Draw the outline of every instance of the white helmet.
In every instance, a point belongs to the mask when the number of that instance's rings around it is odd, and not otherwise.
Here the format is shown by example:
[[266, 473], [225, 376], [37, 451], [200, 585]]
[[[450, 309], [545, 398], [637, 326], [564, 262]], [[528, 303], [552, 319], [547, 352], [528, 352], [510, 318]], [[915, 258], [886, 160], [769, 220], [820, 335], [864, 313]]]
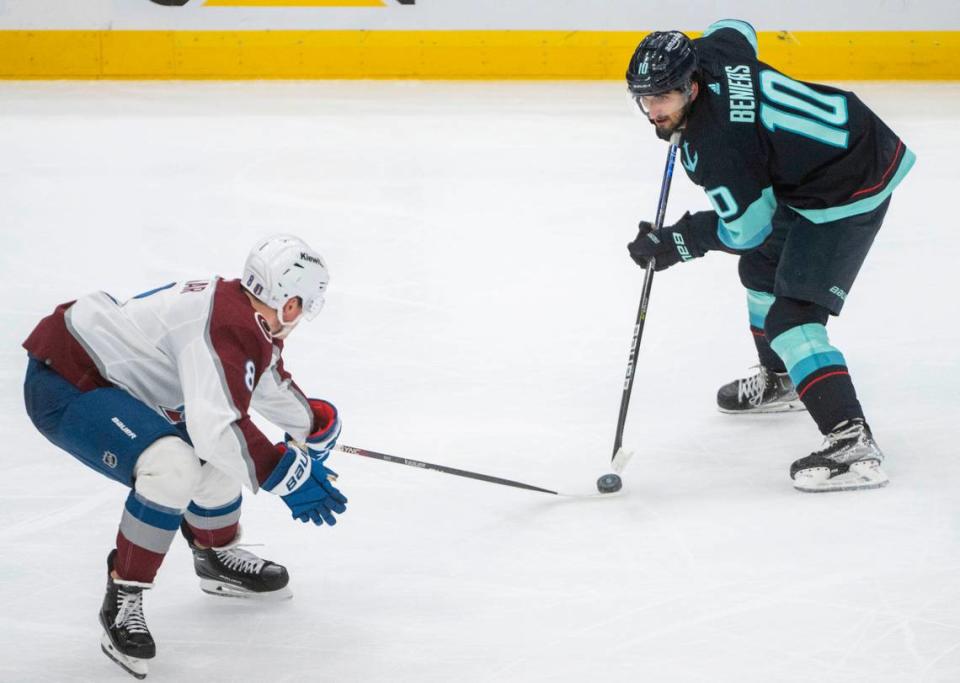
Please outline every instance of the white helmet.
[[242, 286], [259, 300], [277, 311], [284, 327], [293, 327], [299, 320], [284, 322], [282, 316], [282, 309], [289, 298], [298, 297], [302, 300], [302, 315], [312, 321], [323, 307], [325, 291], [329, 281], [329, 273], [321, 256], [296, 236], [280, 234], [269, 237], [257, 243], [248, 255], [243, 271]]

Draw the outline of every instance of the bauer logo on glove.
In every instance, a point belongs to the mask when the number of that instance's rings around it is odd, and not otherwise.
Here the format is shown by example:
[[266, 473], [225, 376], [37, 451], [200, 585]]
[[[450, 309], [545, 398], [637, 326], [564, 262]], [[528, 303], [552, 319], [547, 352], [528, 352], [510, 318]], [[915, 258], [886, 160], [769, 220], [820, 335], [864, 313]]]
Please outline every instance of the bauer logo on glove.
[[288, 493], [299, 487], [301, 481], [310, 470], [310, 462], [308, 454], [303, 452], [297, 452], [297, 460], [292, 472], [285, 482], [285, 488]]
[[272, 473], [263, 484], [263, 488], [272, 493], [279, 496], [290, 509], [293, 518], [303, 522], [311, 521], [318, 526], [325, 524], [332, 526], [336, 524], [335, 514], [343, 514], [346, 510], [347, 499], [333, 484], [336, 475], [322, 464], [321, 460], [305, 452], [292, 441], [284, 445], [278, 445], [278, 450], [283, 450], [283, 455]]

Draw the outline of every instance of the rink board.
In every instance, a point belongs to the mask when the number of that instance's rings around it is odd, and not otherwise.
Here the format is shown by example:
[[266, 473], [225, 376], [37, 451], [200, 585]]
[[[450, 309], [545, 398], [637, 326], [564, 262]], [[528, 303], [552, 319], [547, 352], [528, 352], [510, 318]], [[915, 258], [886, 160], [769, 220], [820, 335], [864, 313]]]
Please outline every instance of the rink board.
[[[12, 30], [0, 32], [0, 78], [11, 79], [445, 79], [621, 79], [632, 51], [646, 31], [420, 30]], [[960, 61], [960, 31], [760, 31], [760, 58], [796, 77], [809, 80], [957, 80]]]

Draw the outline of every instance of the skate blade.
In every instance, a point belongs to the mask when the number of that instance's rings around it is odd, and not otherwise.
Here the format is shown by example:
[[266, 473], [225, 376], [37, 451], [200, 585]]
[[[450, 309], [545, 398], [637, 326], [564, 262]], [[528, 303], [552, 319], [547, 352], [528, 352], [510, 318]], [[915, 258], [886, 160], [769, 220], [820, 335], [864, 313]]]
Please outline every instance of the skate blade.
[[105, 655], [130, 674], [136, 678], [141, 680], [146, 678], [148, 671], [147, 661], [143, 659], [128, 656], [118, 651], [113, 644], [107, 633], [103, 632], [101, 639], [101, 649]]
[[881, 468], [879, 463], [875, 459], [851, 464], [849, 471], [829, 478], [829, 470], [825, 468], [813, 468], [806, 470], [802, 470], [796, 473], [793, 485], [798, 491], [814, 493], [836, 491], [844, 491], [881, 488], [889, 484], [889, 478]]
[[291, 599], [293, 595], [288, 586], [273, 591], [255, 592], [230, 584], [211, 579], [200, 579], [201, 590], [205, 593], [221, 597], [236, 598], [264, 602], [273, 602]]
[[776, 403], [761, 407], [742, 410], [736, 410], [726, 409], [718, 406], [718, 411], [724, 414], [738, 415], [751, 414], [786, 413], [787, 412], [799, 412], [807, 410], [804, 405], [800, 400], [796, 400], [784, 403]]

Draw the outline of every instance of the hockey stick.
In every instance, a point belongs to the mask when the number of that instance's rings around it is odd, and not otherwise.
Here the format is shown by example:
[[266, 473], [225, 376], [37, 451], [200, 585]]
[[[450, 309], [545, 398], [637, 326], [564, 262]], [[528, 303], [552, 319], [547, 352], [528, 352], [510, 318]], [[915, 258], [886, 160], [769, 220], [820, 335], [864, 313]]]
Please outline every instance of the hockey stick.
[[[619, 475], [626, 466], [633, 454], [633, 451], [625, 451], [622, 446], [624, 429], [635, 376], [635, 363], [642, 336], [655, 270], [655, 259], [651, 258], [646, 268], [639, 306], [627, 365], [616, 433], [611, 460], [614, 472]], [[681, 133], [675, 132], [671, 137], [660, 193], [654, 229], [659, 230], [663, 225], [668, 197]]]
[[335, 450], [345, 453], [357, 455], [387, 462], [409, 466], [477, 480], [495, 484], [566, 497], [593, 497], [594, 494], [573, 494], [544, 488], [521, 482], [440, 465], [401, 457], [341, 444], [336, 446]]

